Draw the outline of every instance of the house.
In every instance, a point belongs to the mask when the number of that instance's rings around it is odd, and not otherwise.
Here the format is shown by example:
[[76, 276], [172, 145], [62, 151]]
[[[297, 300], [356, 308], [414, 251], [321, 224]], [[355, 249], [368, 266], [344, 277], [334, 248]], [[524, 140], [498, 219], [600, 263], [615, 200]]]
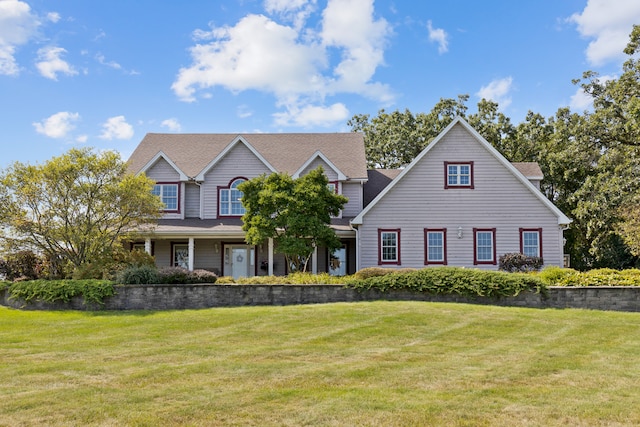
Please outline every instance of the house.
[[511, 164], [462, 118], [457, 118], [444, 130], [367, 205], [350, 223], [357, 231], [357, 266], [420, 267], [435, 265], [449, 265], [496, 269], [500, 255], [513, 252], [542, 257], [546, 265], [563, 266], [563, 231], [572, 222], [539, 191], [542, 174], [537, 164], [525, 163]]
[[154, 192], [161, 197], [166, 207], [162, 218], [152, 233], [148, 234], [143, 242], [134, 242], [133, 247], [143, 248], [154, 255], [158, 266], [180, 266], [190, 269], [207, 269], [222, 275], [237, 277], [272, 274], [283, 275], [287, 273], [284, 257], [275, 252], [272, 240], [258, 246], [246, 245], [241, 220], [244, 209], [239, 201], [241, 194], [236, 187], [242, 182], [260, 175], [275, 172], [285, 172], [296, 178], [319, 166], [323, 167], [331, 186], [349, 199], [338, 217], [332, 219], [332, 227], [343, 242], [343, 247], [333, 254], [318, 250], [314, 253], [311, 264], [312, 271], [328, 271], [334, 274], [343, 275], [355, 272], [355, 232], [348, 223], [363, 209], [363, 185], [367, 180], [366, 162], [363, 136], [356, 133], [316, 133], [294, 134], [280, 133], [273, 134], [147, 134], [132, 154], [128, 162], [129, 170], [134, 173], [144, 173], [156, 182]]
[[312, 271], [343, 275], [371, 266], [419, 268], [434, 265], [451, 265], [496, 269], [498, 256], [512, 251], [543, 257], [546, 265], [563, 265], [563, 231], [571, 221], [538, 190], [542, 174], [536, 163], [511, 164], [461, 118], [457, 118], [405, 168], [396, 170], [367, 170], [363, 136], [357, 133], [199, 134], [147, 134], [130, 157], [128, 164], [131, 173], [144, 173], [156, 182], [153, 192], [161, 197], [166, 207], [163, 217], [153, 231], [144, 235], [144, 241], [132, 242], [132, 248], [141, 248], [154, 255], [159, 266], [177, 265], [190, 269], [207, 269], [226, 276], [282, 275], [287, 273], [284, 257], [276, 252], [272, 239], [256, 246], [246, 244], [241, 226], [243, 210], [237, 185], [247, 179], [277, 171], [298, 177], [322, 165], [332, 188], [349, 199], [340, 215], [332, 220], [331, 226], [344, 244], [332, 255], [322, 248], [315, 250], [311, 263]]

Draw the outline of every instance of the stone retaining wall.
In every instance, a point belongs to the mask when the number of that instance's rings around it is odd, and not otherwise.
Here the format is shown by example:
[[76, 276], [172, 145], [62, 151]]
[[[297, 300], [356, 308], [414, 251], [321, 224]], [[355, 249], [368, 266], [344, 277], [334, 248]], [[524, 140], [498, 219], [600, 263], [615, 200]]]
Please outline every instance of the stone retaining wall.
[[497, 299], [484, 297], [470, 298], [457, 295], [435, 295], [405, 291], [396, 291], [382, 292], [373, 290], [359, 291], [339, 285], [199, 285], [137, 285], [117, 286], [115, 296], [106, 299], [104, 306], [85, 304], [82, 298], [75, 298], [68, 303], [56, 303], [34, 302], [25, 305], [23, 301], [9, 299], [5, 291], [0, 291], [0, 304], [15, 308], [41, 310], [155, 310], [196, 309], [216, 307], [308, 304], [342, 302], [376, 301], [374, 300], [450, 302], [537, 308], [574, 308], [640, 312], [640, 287], [550, 287], [546, 298], [539, 294], [526, 292], [514, 297]]

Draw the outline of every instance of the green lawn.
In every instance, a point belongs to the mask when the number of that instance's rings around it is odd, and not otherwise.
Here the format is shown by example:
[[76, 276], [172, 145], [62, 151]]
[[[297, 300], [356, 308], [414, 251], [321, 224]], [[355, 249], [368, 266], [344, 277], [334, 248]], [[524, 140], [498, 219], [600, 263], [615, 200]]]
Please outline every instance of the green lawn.
[[67, 426], [214, 426], [219, 425], [258, 426], [411, 426], [420, 425], [467, 426], [640, 425], [640, 314], [575, 310], [544, 310], [413, 302], [377, 302], [367, 303], [272, 307], [252, 307], [160, 312], [27, 312], [0, 307], [0, 424], [4, 426], [62, 425]]

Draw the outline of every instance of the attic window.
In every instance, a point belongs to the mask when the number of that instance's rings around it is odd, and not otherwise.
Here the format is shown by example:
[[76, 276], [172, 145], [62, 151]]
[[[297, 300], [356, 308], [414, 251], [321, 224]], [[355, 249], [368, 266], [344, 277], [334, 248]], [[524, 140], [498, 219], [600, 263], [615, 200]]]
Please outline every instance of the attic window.
[[156, 195], [160, 197], [165, 206], [164, 211], [167, 212], [175, 212], [179, 211], [178, 183], [158, 183], [153, 186], [152, 194]]
[[453, 188], [467, 188], [474, 189], [473, 171], [473, 162], [444, 162], [445, 182], [444, 189]]

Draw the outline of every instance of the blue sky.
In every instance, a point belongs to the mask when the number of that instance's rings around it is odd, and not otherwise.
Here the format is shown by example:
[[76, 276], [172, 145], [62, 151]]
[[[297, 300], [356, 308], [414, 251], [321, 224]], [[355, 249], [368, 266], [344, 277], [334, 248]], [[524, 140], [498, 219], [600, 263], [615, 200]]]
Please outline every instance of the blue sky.
[[469, 94], [470, 113], [482, 97], [498, 101], [503, 112], [518, 124], [530, 110], [550, 117], [562, 105], [580, 111], [590, 107], [571, 80], [590, 69], [615, 78], [625, 58], [622, 52], [634, 23], [640, 23], [640, 0], [483, 0], [417, 1], [399, 0], [268, 0], [172, 1], [0, 0], [0, 139], [2, 150], [0, 169], [15, 161], [38, 164], [75, 146], [117, 150], [126, 159], [147, 132], [217, 133], [264, 132], [348, 132], [347, 120], [356, 114], [376, 115], [380, 109], [428, 112], [439, 99]]

